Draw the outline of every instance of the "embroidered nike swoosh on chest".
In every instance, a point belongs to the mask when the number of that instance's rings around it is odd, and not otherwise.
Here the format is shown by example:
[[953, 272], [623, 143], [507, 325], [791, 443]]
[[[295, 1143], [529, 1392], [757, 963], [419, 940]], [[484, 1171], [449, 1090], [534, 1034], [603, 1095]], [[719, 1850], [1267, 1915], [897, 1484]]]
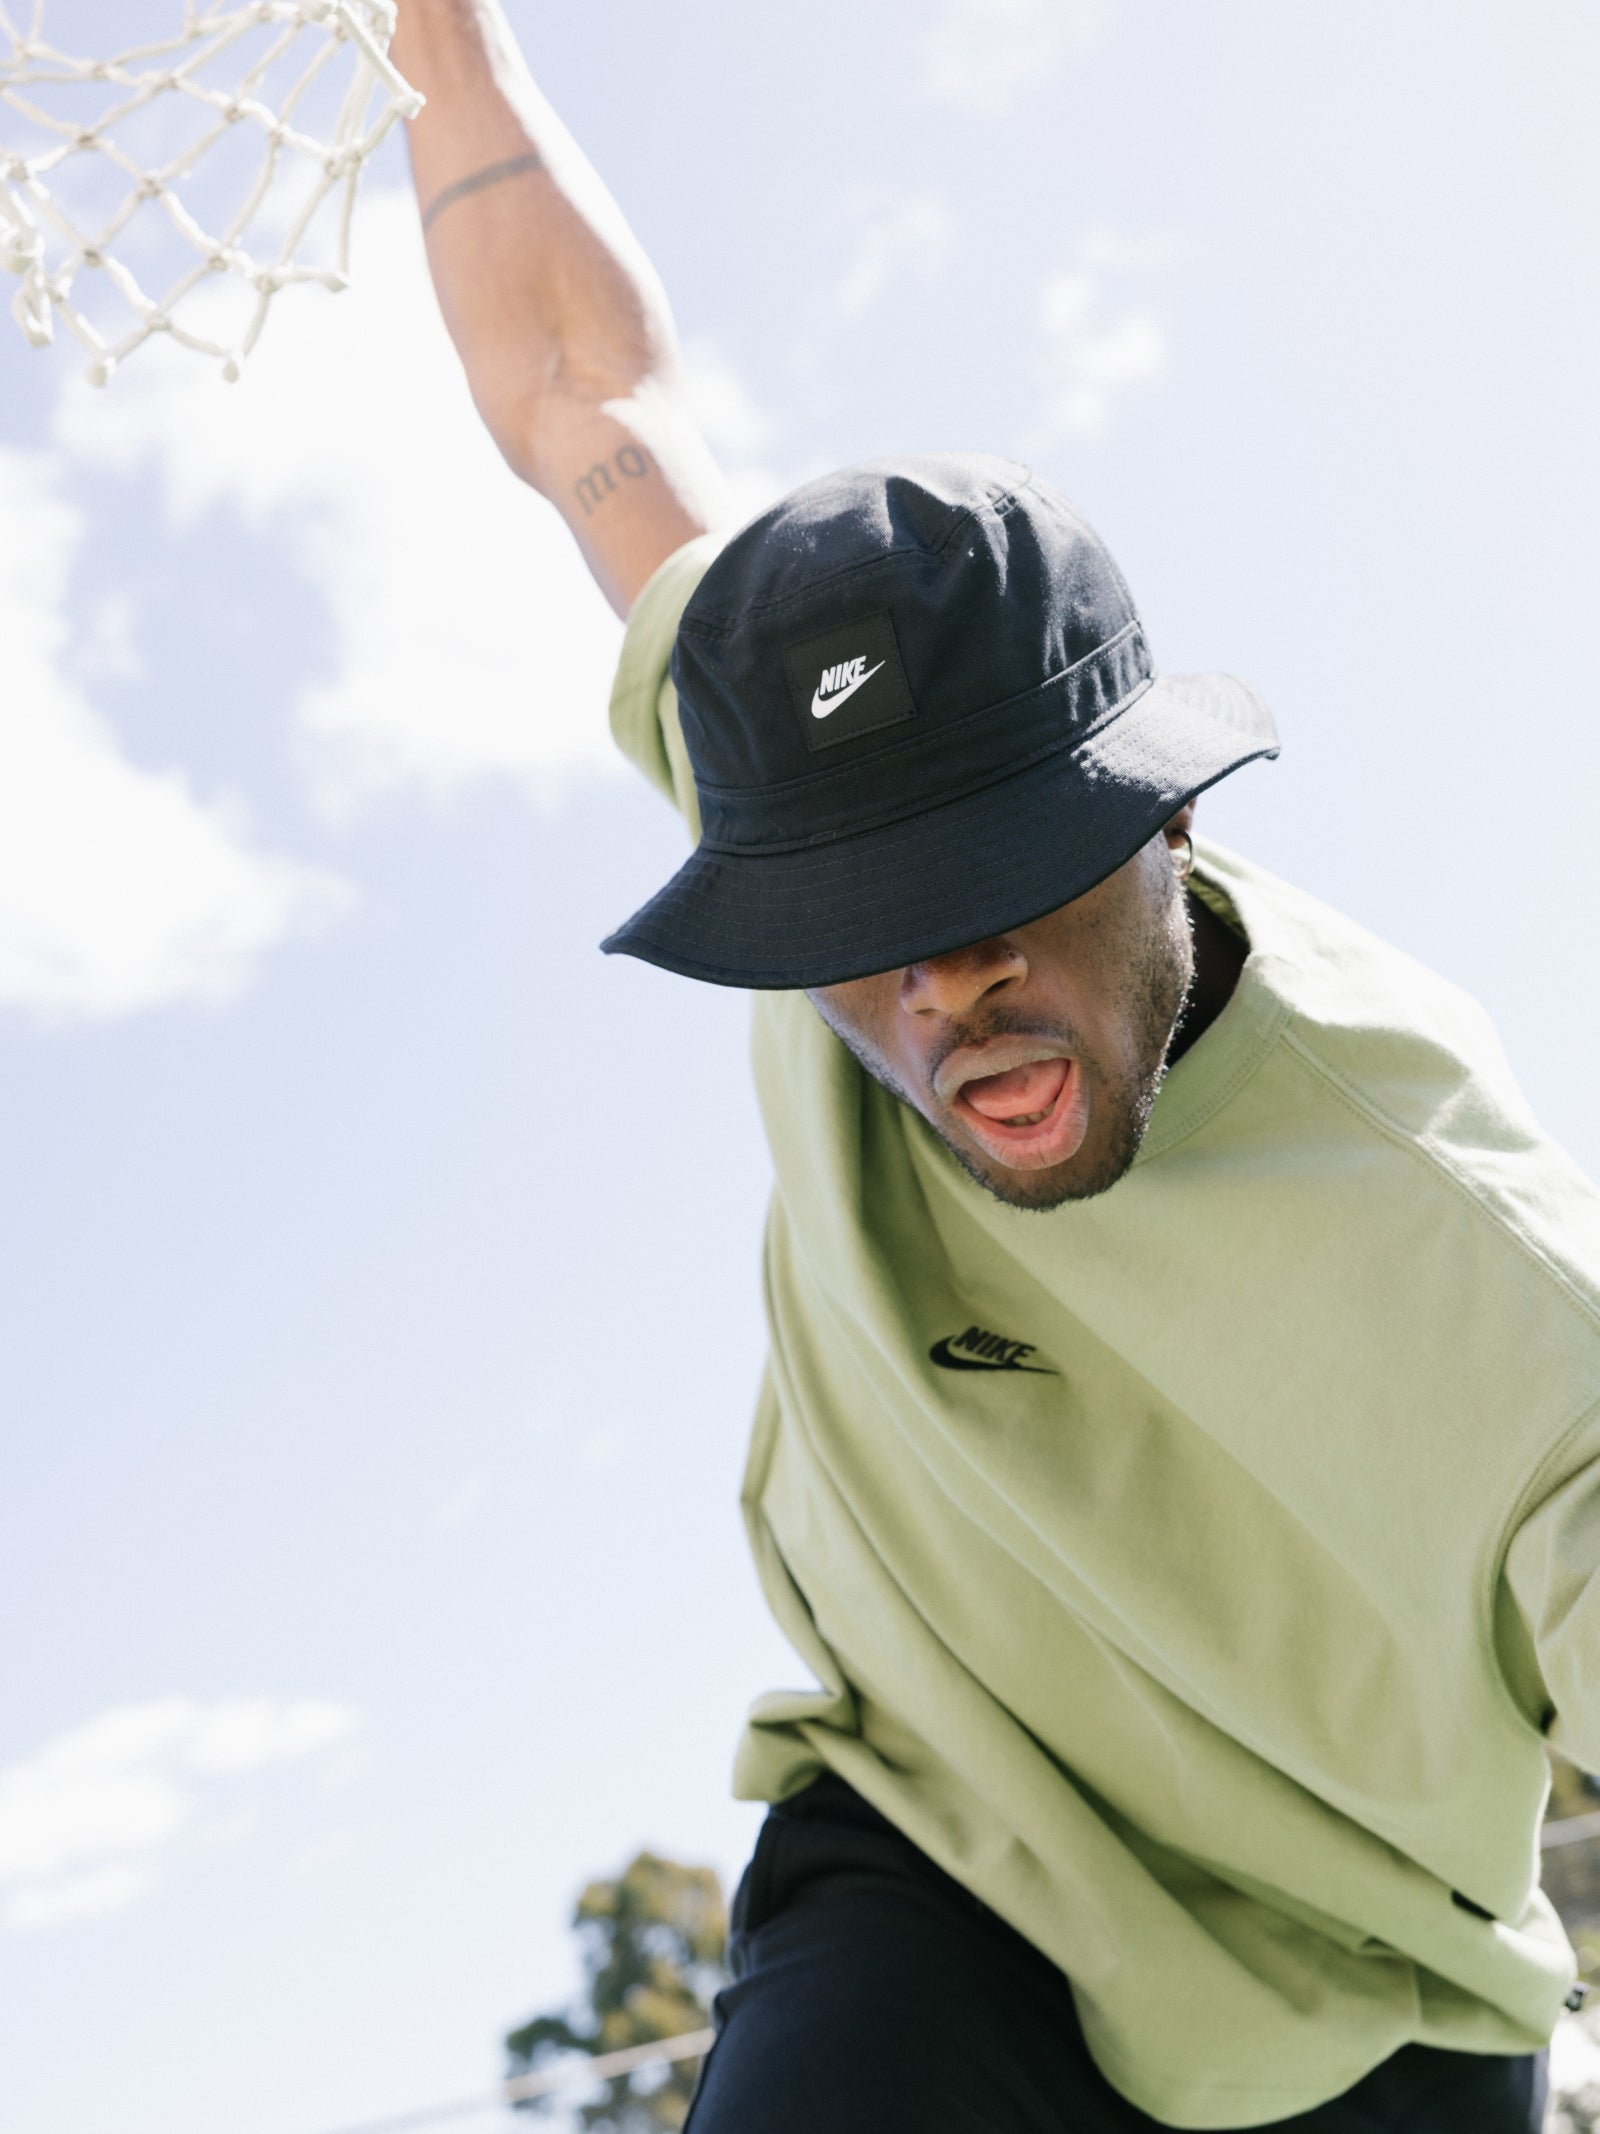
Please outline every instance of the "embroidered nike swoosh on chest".
[[819, 719], [825, 719], [877, 673], [886, 663], [881, 659], [876, 665], [855, 677], [845, 686], [824, 701], [820, 687], [813, 695], [811, 705], [812, 717]]
[[958, 1371], [1014, 1371], [1037, 1375], [1061, 1375], [1051, 1367], [1024, 1361], [1037, 1352], [1034, 1345], [1010, 1340], [973, 1325], [960, 1335], [937, 1340], [928, 1351], [930, 1360], [941, 1368]]

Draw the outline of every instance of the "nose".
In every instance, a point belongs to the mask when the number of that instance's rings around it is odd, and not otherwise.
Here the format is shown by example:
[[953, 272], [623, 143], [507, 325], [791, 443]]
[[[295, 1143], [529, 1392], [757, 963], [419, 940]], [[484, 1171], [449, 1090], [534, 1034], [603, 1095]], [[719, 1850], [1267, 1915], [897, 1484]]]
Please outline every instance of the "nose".
[[909, 1014], [939, 1014], [958, 1017], [970, 1013], [984, 997], [1024, 981], [1029, 970], [1023, 953], [1009, 940], [996, 938], [909, 965], [903, 973], [900, 991], [900, 1007]]

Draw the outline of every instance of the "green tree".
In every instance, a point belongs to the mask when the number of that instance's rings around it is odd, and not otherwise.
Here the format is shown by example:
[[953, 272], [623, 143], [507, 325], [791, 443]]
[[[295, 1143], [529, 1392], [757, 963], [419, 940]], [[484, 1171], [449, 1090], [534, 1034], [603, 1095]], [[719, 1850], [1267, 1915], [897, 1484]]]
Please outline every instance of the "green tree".
[[[581, 1893], [573, 1917], [586, 1978], [578, 2005], [534, 2018], [506, 2036], [511, 2075], [520, 2075], [574, 2050], [601, 2055], [707, 2026], [710, 2000], [725, 1976], [726, 1909], [716, 1873], [642, 1851], [616, 1880], [595, 1880]], [[677, 2134], [687, 2115], [697, 2064], [690, 2060], [610, 2079], [601, 2096], [579, 2109], [588, 2134]], [[531, 2098], [522, 2108], [539, 2109], [547, 2100]]]

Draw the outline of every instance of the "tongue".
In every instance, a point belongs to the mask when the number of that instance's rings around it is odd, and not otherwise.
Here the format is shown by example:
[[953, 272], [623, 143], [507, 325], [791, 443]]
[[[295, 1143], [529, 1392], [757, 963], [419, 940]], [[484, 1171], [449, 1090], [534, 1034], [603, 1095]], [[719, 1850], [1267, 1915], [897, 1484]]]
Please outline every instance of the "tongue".
[[1059, 1058], [1031, 1063], [1008, 1072], [966, 1082], [961, 1093], [967, 1102], [985, 1118], [998, 1121], [1049, 1110], [1060, 1094], [1069, 1074], [1069, 1063]]

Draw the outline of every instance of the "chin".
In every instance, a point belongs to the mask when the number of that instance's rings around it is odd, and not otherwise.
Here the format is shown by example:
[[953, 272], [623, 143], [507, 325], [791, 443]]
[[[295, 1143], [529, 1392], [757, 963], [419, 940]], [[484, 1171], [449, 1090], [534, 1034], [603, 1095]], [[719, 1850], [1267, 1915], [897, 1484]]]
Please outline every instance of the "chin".
[[946, 1144], [959, 1163], [976, 1182], [1003, 1204], [1025, 1211], [1048, 1212], [1070, 1202], [1086, 1200], [1106, 1192], [1122, 1180], [1133, 1163], [1142, 1136], [1131, 1136], [1131, 1146], [1122, 1144], [1085, 1162], [1081, 1154], [1066, 1164], [1035, 1172], [1010, 1170], [976, 1157], [948, 1140]]

